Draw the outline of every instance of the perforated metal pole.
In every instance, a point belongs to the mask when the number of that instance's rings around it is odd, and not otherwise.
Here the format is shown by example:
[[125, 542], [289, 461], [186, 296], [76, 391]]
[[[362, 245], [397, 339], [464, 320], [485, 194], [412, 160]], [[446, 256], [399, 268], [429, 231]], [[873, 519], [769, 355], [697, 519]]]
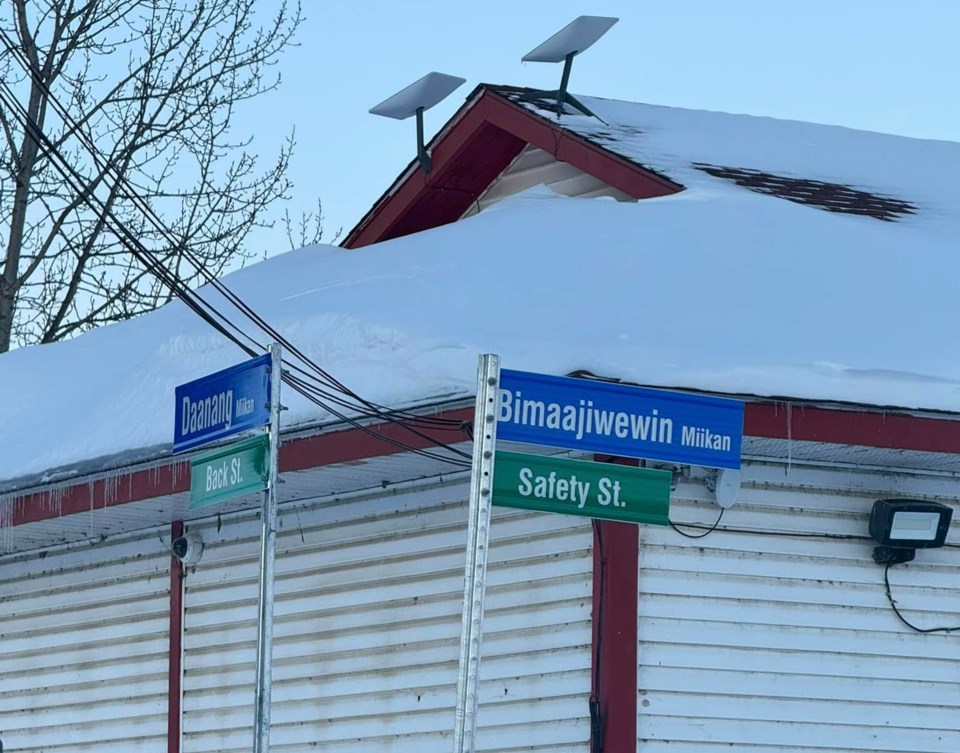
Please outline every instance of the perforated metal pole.
[[475, 409], [473, 458], [469, 502], [463, 610], [453, 753], [474, 753], [475, 743], [484, 602], [485, 596], [496, 437], [496, 415], [500, 365], [499, 355], [485, 354], [479, 358], [476, 405]]
[[268, 485], [263, 498], [260, 567], [260, 579], [255, 707], [254, 753], [268, 753], [271, 721], [273, 623], [278, 470], [280, 398], [282, 369], [281, 346], [274, 342], [270, 347], [271, 360], [270, 375], [270, 395], [269, 456]]

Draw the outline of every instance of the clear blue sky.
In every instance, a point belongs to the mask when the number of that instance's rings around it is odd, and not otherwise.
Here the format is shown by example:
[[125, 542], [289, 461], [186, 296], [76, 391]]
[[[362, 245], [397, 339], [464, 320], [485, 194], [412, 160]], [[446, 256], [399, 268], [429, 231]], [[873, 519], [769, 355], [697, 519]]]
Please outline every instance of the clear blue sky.
[[[298, 144], [291, 176], [296, 185], [291, 209], [310, 209], [318, 197], [323, 201], [327, 230], [349, 229], [415, 155], [414, 124], [370, 116], [367, 109], [433, 69], [462, 76], [468, 83], [427, 114], [427, 136], [434, 134], [478, 82], [556, 88], [562, 69], [557, 65], [520, 63], [520, 57], [581, 13], [621, 18], [604, 38], [576, 60], [570, 87], [573, 92], [649, 103], [804, 120], [927, 138], [960, 141], [960, 0], [611, 0], [604, 2], [561, 0], [489, 0], [469, 3], [452, 0], [303, 0], [306, 19], [298, 36], [300, 46], [288, 52], [278, 65], [283, 77], [281, 89], [242, 113], [235, 126], [254, 136], [254, 147], [266, 158], [282, 136], [295, 126]], [[278, 233], [264, 235], [271, 254], [286, 249]], [[277, 0], [263, 0], [263, 13]]]

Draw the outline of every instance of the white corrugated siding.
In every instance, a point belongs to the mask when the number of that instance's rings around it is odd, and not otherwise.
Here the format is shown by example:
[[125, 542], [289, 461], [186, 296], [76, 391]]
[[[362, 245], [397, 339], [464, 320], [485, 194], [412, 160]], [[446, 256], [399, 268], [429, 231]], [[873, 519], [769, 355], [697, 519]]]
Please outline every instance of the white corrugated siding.
[[[700, 541], [686, 540], [670, 529], [642, 528], [639, 581], [639, 751], [711, 753], [734, 750], [755, 753], [871, 752], [956, 753], [960, 750], [960, 634], [915, 634], [899, 623], [885, 596], [882, 568], [871, 561], [872, 542], [715, 532]], [[735, 528], [866, 535], [869, 511], [875, 499], [893, 496], [955, 500], [960, 490], [957, 480], [796, 467], [753, 463], [744, 468], [745, 485], [735, 506], [726, 512], [722, 524]], [[960, 550], [944, 549], [919, 552], [915, 563], [890, 570], [894, 596], [912, 621], [922, 626], [960, 625]], [[683, 481], [673, 497], [673, 519], [711, 522], [718, 509], [700, 480]], [[957, 542], [957, 525], [950, 538]]]
[[[345, 753], [407, 751], [448, 753], [453, 719], [463, 584], [466, 485], [313, 506], [283, 512], [278, 544], [271, 750], [327, 750]], [[589, 736], [588, 707], [591, 653], [592, 531], [589, 522], [566, 517], [497, 509], [493, 527], [485, 631], [479, 750], [584, 751]], [[218, 534], [215, 521], [192, 527], [207, 541], [203, 559], [187, 576], [185, 598], [184, 713], [184, 753], [249, 751], [252, 737], [259, 539], [258, 520], [224, 521]]]
[[149, 753], [166, 749], [170, 558], [156, 530], [147, 535], [0, 560], [0, 728], [5, 752], [13, 753]]
[[619, 201], [635, 201], [632, 197], [568, 163], [558, 160], [545, 151], [528, 144], [518, 156], [462, 216], [468, 217], [507, 197], [538, 185], [547, 185], [561, 195], [580, 198], [612, 197]]

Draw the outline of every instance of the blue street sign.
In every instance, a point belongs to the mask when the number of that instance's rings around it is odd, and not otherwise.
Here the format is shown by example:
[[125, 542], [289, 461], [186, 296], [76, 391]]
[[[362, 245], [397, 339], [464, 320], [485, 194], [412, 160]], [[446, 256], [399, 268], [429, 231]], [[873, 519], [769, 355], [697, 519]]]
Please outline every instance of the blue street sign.
[[709, 467], [740, 469], [744, 406], [743, 401], [685, 393], [503, 369], [500, 373], [497, 439], [619, 456], [635, 457]]
[[270, 420], [270, 355], [266, 354], [224, 370], [176, 387], [175, 429], [173, 453], [181, 452], [259, 426], [268, 424]]

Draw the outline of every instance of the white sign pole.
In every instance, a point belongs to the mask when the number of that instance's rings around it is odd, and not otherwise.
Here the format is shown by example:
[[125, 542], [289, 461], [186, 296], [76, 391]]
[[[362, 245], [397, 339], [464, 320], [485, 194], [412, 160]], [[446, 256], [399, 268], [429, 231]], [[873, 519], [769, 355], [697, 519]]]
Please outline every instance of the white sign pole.
[[486, 354], [479, 357], [474, 425], [472, 470], [469, 501], [463, 612], [453, 749], [454, 753], [474, 753], [475, 746], [483, 615], [487, 568], [489, 533], [491, 513], [496, 433], [496, 415], [500, 365], [499, 355]]
[[255, 707], [254, 753], [268, 753], [271, 722], [272, 664], [275, 561], [279, 440], [280, 395], [282, 371], [281, 347], [277, 342], [270, 345], [271, 360], [270, 382], [269, 467], [268, 485], [263, 498], [260, 567], [260, 579]]

